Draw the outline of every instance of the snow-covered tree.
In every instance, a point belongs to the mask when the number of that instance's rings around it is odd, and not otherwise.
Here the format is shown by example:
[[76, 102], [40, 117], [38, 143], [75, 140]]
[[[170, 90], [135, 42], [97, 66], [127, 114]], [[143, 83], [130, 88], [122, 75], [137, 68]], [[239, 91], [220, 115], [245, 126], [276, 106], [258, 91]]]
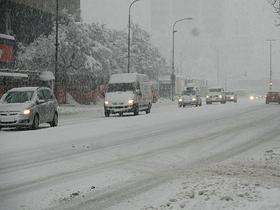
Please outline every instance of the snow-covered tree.
[[[58, 67], [59, 79], [64, 86], [69, 90], [74, 91], [87, 91], [94, 90], [98, 85], [106, 84], [111, 74], [123, 72], [127, 72], [127, 33], [122, 30], [109, 30], [103, 25], [93, 23], [89, 24], [75, 21], [75, 17], [65, 13], [59, 24], [59, 38]], [[150, 35], [138, 25], [132, 24], [131, 53], [131, 63], [132, 71], [146, 74], [152, 79], [157, 79], [161, 73], [167, 70], [165, 59], [160, 54], [158, 50], [151, 43]], [[50, 71], [54, 72], [55, 66], [55, 27], [49, 35], [42, 35], [33, 42], [27, 46], [19, 44], [19, 48], [16, 63], [18, 68], [39, 71]]]

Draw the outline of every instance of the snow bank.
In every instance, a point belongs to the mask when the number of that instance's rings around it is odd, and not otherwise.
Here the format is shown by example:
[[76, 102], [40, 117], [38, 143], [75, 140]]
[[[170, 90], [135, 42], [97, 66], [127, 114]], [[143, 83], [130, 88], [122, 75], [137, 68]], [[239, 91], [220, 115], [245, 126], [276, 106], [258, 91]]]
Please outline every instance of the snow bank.
[[166, 201], [161, 204], [153, 205], [147, 205], [141, 209], [144, 210], [156, 210], [179, 209], [191, 209], [195, 210], [206, 209], [247, 209], [255, 210], [268, 209], [272, 210], [280, 209], [280, 184], [279, 180], [280, 176], [280, 147], [276, 147], [272, 149], [265, 151], [262, 157], [246, 160], [234, 161], [210, 166], [202, 170], [193, 171], [187, 174], [182, 179], [180, 189], [177, 189], [173, 196], [169, 197]]

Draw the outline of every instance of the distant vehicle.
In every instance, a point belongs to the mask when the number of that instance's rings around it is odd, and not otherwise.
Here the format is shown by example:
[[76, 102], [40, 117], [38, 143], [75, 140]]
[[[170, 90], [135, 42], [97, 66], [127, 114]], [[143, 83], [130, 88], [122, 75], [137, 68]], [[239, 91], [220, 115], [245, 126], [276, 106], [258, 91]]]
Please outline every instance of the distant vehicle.
[[206, 104], [212, 104], [214, 102], [218, 102], [222, 104], [225, 104], [226, 103], [226, 99], [224, 89], [222, 88], [210, 88], [208, 91], [208, 93], [206, 97]]
[[49, 123], [53, 127], [58, 126], [58, 104], [50, 88], [42, 87], [23, 87], [21, 88], [14, 88], [8, 91], [2, 97], [0, 103], [0, 128], [11, 127], [28, 127], [33, 129], [37, 129], [41, 123]]
[[105, 95], [104, 110], [105, 117], [109, 117], [111, 113], [112, 114], [118, 113], [121, 117], [125, 113], [134, 113], [134, 115], [138, 115], [140, 111], [145, 111], [147, 114], [150, 113], [152, 105], [152, 92], [151, 83], [150, 83], [147, 75], [134, 73], [123, 73], [117, 74], [112, 75], [110, 79], [108, 84], [108, 88]]
[[181, 107], [185, 107], [187, 105], [202, 106], [202, 100], [200, 96], [199, 91], [195, 89], [188, 89], [184, 91], [183, 91], [178, 101], [178, 106]]
[[266, 104], [268, 104], [273, 102], [275, 103], [279, 103], [280, 105], [280, 92], [273, 92], [271, 91], [267, 93], [266, 98]]
[[250, 93], [249, 98], [251, 101], [263, 99], [266, 98], [262, 95], [255, 94], [251, 94]]
[[233, 92], [225, 92], [226, 101], [229, 102], [233, 102], [237, 103], [237, 95]]

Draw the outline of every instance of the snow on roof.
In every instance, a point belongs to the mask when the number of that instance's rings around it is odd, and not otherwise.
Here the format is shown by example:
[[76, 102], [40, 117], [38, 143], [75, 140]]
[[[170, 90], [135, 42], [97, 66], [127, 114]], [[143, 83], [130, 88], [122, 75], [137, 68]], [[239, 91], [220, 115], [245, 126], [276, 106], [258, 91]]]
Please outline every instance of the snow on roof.
[[119, 74], [113, 74], [110, 79], [110, 83], [131, 83], [137, 81], [137, 75], [140, 75], [136, 73], [121, 73]]
[[53, 73], [49, 71], [43, 71], [39, 76], [40, 80], [43, 81], [48, 81], [55, 80], [55, 77]]
[[15, 40], [15, 37], [10, 35], [4, 34], [0, 34], [0, 38], [8, 39], [11, 40]]
[[28, 74], [19, 73], [5, 72], [0, 72], [0, 76], [5, 77], [15, 77], [28, 78]]
[[20, 87], [18, 88], [13, 88], [10, 90], [8, 91], [34, 91], [38, 89], [40, 87]]

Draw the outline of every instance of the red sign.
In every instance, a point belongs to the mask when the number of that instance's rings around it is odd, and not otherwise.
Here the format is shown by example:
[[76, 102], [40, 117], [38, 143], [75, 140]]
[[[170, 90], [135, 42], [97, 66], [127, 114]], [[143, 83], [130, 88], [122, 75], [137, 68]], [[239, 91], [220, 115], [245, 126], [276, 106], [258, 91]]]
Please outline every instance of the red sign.
[[5, 44], [0, 44], [0, 61], [3, 62], [10, 62], [14, 60], [14, 54], [13, 52], [14, 46]]

